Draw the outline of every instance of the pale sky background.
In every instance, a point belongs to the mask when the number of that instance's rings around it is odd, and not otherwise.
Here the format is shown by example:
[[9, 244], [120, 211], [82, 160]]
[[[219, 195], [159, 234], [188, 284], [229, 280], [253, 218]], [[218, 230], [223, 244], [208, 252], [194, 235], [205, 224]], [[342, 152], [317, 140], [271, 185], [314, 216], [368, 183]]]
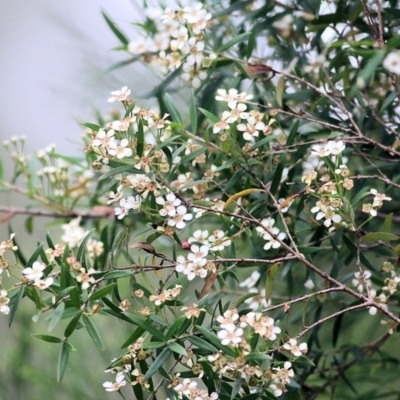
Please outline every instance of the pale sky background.
[[0, 0], [0, 85], [2, 93], [0, 100], [0, 141], [15, 135], [26, 135], [28, 139], [27, 146], [29, 150], [43, 148], [51, 143], [60, 144], [64, 152], [80, 154], [81, 148], [80, 135], [82, 131], [76, 120], [90, 120], [93, 106], [104, 111], [111, 109], [107, 100], [110, 91], [128, 84], [132, 89], [142, 91], [149, 80], [146, 76], [146, 69], [130, 66], [115, 72], [103, 73], [109, 66], [125, 57], [123, 53], [111, 51], [119, 43], [106, 24], [101, 14], [102, 9], [133, 39], [135, 31], [131, 23], [141, 18], [141, 7], [132, 0]]

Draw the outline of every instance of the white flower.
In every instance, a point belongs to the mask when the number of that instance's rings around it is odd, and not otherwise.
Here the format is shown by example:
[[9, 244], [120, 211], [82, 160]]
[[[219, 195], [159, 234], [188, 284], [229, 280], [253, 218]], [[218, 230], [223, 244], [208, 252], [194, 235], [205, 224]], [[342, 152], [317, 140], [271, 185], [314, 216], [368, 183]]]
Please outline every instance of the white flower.
[[329, 150], [331, 155], [335, 155], [335, 156], [339, 154], [345, 150], [345, 144], [343, 141], [337, 140], [339, 141], [330, 141], [327, 143], [327, 147]]
[[266, 232], [266, 231], [263, 227], [264, 227], [270, 231], [275, 223], [275, 221], [273, 218], [269, 217], [268, 218], [264, 218], [261, 222], [262, 228], [261, 226], [257, 226], [256, 229], [256, 230], [262, 237]]
[[400, 75], [400, 52], [398, 51], [391, 51], [386, 57], [383, 62], [383, 67], [389, 71], [389, 72], [394, 73], [398, 75]]
[[126, 86], [125, 86], [121, 88], [121, 90], [112, 91], [111, 93], [113, 96], [108, 99], [108, 102], [122, 101], [126, 100], [129, 95], [131, 92], [131, 90]]
[[[127, 208], [135, 210], [140, 208], [141, 202], [141, 198], [138, 194], [135, 198], [135, 196], [130, 196], [127, 198], [124, 206]], [[122, 202], [122, 199], [121, 200]]]
[[115, 391], [119, 391], [122, 386], [125, 386], [126, 383], [125, 378], [123, 374], [117, 374], [116, 378], [116, 382], [112, 382], [106, 381], [108, 382], [103, 383], [103, 387], [104, 387], [106, 391], [110, 392]]
[[96, 135], [92, 142], [92, 146], [96, 147], [100, 146], [105, 147], [109, 147], [111, 143], [115, 142], [114, 134], [115, 136], [115, 131], [112, 129], [108, 130], [107, 134], [103, 129], [100, 129]]
[[283, 348], [291, 352], [294, 356], [298, 357], [302, 355], [303, 354], [307, 353], [308, 349], [307, 343], [304, 342], [299, 345], [297, 345], [297, 340], [295, 339], [289, 339], [289, 341], [283, 345]]
[[182, 256], [178, 256], [177, 259], [177, 263], [175, 267], [175, 270], [182, 273], [187, 276], [188, 280], [193, 280], [196, 276], [193, 271], [193, 264], [188, 260], [187, 260]]
[[180, 206], [181, 204], [181, 200], [177, 198], [176, 198], [175, 194], [171, 193], [167, 194], [166, 199], [165, 199], [161, 196], [155, 198], [156, 203], [161, 205], [164, 207], [159, 212], [161, 216], [167, 216], [167, 215], [171, 217], [175, 216], [176, 212], [176, 207]]
[[130, 157], [132, 154], [132, 149], [128, 147], [129, 143], [128, 138], [127, 140], [126, 138], [121, 140], [119, 144], [116, 143], [118, 142], [111, 142], [108, 151], [110, 155], [115, 156], [119, 159], [125, 158], [126, 157]]
[[41, 290], [47, 289], [49, 287], [54, 283], [54, 278], [52, 277], [48, 277], [44, 280], [36, 280], [34, 281], [34, 285], [38, 287]]
[[228, 92], [224, 89], [217, 89], [217, 96], [214, 98], [218, 101], [222, 101], [227, 102], [229, 107], [231, 108], [235, 108], [237, 103], [236, 98], [237, 100], [238, 95], [238, 91], [235, 89], [231, 88]]
[[220, 251], [224, 250], [224, 247], [230, 246], [231, 242], [230, 238], [225, 237], [224, 238], [225, 234], [222, 230], [215, 229], [217, 230], [214, 230], [212, 236], [211, 234], [208, 240], [209, 240], [211, 248], [211, 251]]
[[85, 237], [88, 232], [83, 229], [83, 228], [79, 226], [81, 218], [80, 217], [73, 220], [71, 220], [69, 224], [63, 224], [61, 228], [65, 231], [61, 238], [63, 242], [68, 243], [69, 247], [73, 248], [79, 245]]
[[253, 272], [249, 278], [239, 284], [240, 287], [244, 287], [251, 288], [255, 286], [261, 275], [258, 271], [253, 271]]
[[275, 227], [270, 229], [271, 233], [275, 235], [278, 238], [273, 238], [271, 234], [267, 233], [263, 234], [263, 239], [268, 241], [267, 242], [263, 248], [268, 251], [271, 247], [275, 249], [280, 247], [281, 245], [282, 244], [278, 241], [283, 241], [286, 237], [286, 233], [282, 232], [281, 231], [280, 233], [278, 228]]
[[199, 260], [207, 257], [209, 251], [209, 247], [205, 245], [203, 245], [200, 247], [196, 245], [192, 245], [191, 248], [191, 252], [193, 253], [189, 253], [188, 258], [188, 260], [193, 261], [197, 261]]
[[10, 301], [11, 300], [7, 297], [8, 295], [8, 294], [6, 290], [1, 290], [0, 293], [0, 313], [7, 315], [9, 314], [10, 310], [8, 304]]
[[326, 144], [316, 144], [311, 147], [312, 150], [312, 154], [315, 154], [321, 157], [329, 156], [330, 155], [330, 151]]
[[96, 272], [93, 268], [91, 268], [87, 271], [83, 268], [80, 269], [80, 273], [76, 278], [76, 280], [81, 283], [82, 283], [82, 289], [85, 290], [89, 288], [91, 284], [93, 284], [95, 281], [94, 277], [90, 276], [91, 275]]
[[39, 261], [35, 261], [32, 265], [32, 267], [28, 267], [23, 270], [22, 272], [28, 280], [34, 281], [41, 278], [43, 276], [43, 272], [46, 267], [44, 263]]
[[383, 204], [383, 200], [390, 201], [393, 199], [389, 197], [388, 197], [384, 194], [378, 193], [376, 189], [372, 188], [374, 189], [369, 190], [371, 191], [369, 192], [375, 196], [374, 199], [372, 206], [375, 207], [381, 207]]
[[223, 345], [227, 345], [232, 344], [230, 345], [236, 346], [242, 341], [241, 337], [243, 334], [243, 329], [241, 328], [237, 328], [232, 325], [230, 325], [226, 327], [228, 328], [222, 330], [217, 333], [217, 335], [221, 340], [221, 344]]
[[185, 63], [184, 63], [182, 68], [183, 72], [181, 76], [181, 78], [185, 81], [191, 81], [193, 87], [198, 89], [201, 85], [201, 80], [203, 80], [207, 78], [207, 74], [205, 71], [198, 69], [196, 64], [192, 64], [188, 62], [187, 62]]
[[208, 245], [208, 243], [209, 243], [207, 239], [209, 237], [209, 233], [208, 230], [196, 230], [193, 234], [193, 236], [188, 239], [189, 244], [190, 243], [195, 242], [203, 243], [201, 244]]
[[187, 214], [187, 209], [185, 206], [181, 205], [176, 208], [176, 214], [172, 217], [173, 218], [168, 220], [168, 225], [170, 226], [174, 226], [179, 229], [183, 229], [186, 225], [186, 221], [192, 220], [193, 216], [192, 214], [188, 213]]
[[357, 288], [358, 292], [362, 293], [364, 289], [365, 284], [370, 287], [371, 283], [369, 280], [371, 276], [371, 272], [369, 271], [364, 271], [362, 276], [359, 272], [355, 272], [354, 275], [355, 279], [352, 280], [352, 285]]
[[195, 388], [197, 386], [197, 382], [193, 381], [192, 382], [189, 378], [185, 378], [182, 383], [177, 385], [174, 389], [179, 393], [183, 394], [187, 396], [190, 394], [191, 390]]

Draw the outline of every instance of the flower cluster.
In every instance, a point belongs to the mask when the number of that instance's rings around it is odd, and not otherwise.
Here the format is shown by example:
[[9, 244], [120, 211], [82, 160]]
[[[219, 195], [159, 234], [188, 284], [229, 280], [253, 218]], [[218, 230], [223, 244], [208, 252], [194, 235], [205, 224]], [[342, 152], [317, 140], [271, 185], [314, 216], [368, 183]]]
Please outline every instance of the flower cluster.
[[42, 262], [36, 260], [31, 267], [24, 268], [22, 272], [25, 279], [32, 282], [36, 286], [41, 289], [46, 289], [54, 283], [54, 278], [49, 276], [45, 280], [40, 279], [44, 276], [44, 270], [46, 269], [46, 265]]
[[262, 237], [266, 242], [263, 248], [266, 250], [275, 249], [279, 248], [281, 246], [281, 242], [286, 239], [286, 232], [280, 232], [279, 228], [272, 226], [275, 224], [275, 220], [269, 217], [262, 220], [261, 223], [262, 226], [256, 226], [256, 230]]
[[223, 141], [226, 137], [226, 134], [235, 128], [242, 133], [243, 138], [250, 142], [254, 142], [254, 138], [259, 136], [260, 132], [266, 135], [272, 134], [271, 124], [276, 120], [270, 119], [267, 125], [265, 122], [266, 120], [266, 115], [256, 110], [247, 111], [247, 106], [246, 104], [253, 96], [244, 92], [239, 93], [236, 89], [231, 88], [227, 91], [224, 89], [218, 89], [217, 92], [216, 100], [225, 102], [231, 110], [222, 112], [222, 119], [213, 126], [213, 134], [219, 134], [219, 138]]
[[168, 7], [163, 12], [158, 9], [148, 10], [147, 17], [152, 20], [157, 28], [157, 32], [145, 38], [139, 38], [129, 43], [128, 47], [128, 51], [133, 54], [142, 56], [144, 61], [148, 63], [157, 64], [161, 67], [164, 73], [175, 70], [181, 67], [183, 72], [180, 77], [185, 81], [191, 82], [191, 85], [196, 88], [200, 87], [201, 83], [207, 76], [207, 70], [216, 58], [215, 54], [209, 51], [205, 51], [204, 30], [212, 17], [204, 8], [203, 3], [197, 2], [185, 7], [175, 6], [172, 8]]
[[370, 214], [371, 217], [375, 217], [377, 214], [377, 210], [375, 209], [382, 207], [383, 203], [383, 201], [391, 201], [392, 199], [384, 194], [378, 193], [376, 189], [372, 188], [371, 190], [370, 188], [370, 194], [374, 195], [374, 199], [372, 203], [367, 203], [363, 204], [362, 209], [364, 213]]
[[156, 306], [160, 306], [161, 305], [167, 301], [170, 301], [178, 297], [180, 293], [182, 286], [177, 284], [174, 288], [165, 290], [161, 294], [157, 295], [151, 295], [148, 299], [156, 305]]
[[176, 197], [174, 193], [170, 193], [165, 196], [167, 197], [160, 196], [156, 198], [156, 203], [163, 206], [159, 211], [160, 215], [168, 218], [167, 225], [179, 229], [183, 229], [186, 225], [186, 221], [192, 221], [193, 215], [187, 212], [187, 208], [182, 204], [181, 200]]

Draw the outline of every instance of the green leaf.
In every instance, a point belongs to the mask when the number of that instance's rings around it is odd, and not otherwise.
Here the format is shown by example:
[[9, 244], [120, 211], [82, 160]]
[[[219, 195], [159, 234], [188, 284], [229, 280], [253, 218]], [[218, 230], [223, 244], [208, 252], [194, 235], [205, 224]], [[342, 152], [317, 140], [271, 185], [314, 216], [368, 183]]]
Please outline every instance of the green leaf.
[[293, 125], [290, 131], [288, 138], [286, 142], [286, 146], [289, 146], [293, 144], [295, 138], [298, 133], [298, 130], [300, 122], [298, 119]]
[[34, 219], [33, 216], [29, 216], [25, 221], [25, 223], [24, 223], [26, 231], [30, 234], [32, 234], [33, 230], [33, 223]]
[[102, 352], [105, 348], [104, 344], [102, 340], [99, 332], [93, 321], [90, 319], [92, 318], [85, 315], [83, 315], [83, 320], [86, 328], [90, 336], [97, 347]]
[[197, 117], [197, 113], [196, 102], [194, 94], [194, 90], [191, 91], [190, 104], [190, 117], [192, 133], [194, 135], [196, 135], [197, 129], [197, 123], [198, 125]]
[[196, 336], [189, 336], [188, 339], [189, 341], [200, 349], [210, 351], [208, 352], [214, 353], [218, 352], [218, 349], [214, 346], [208, 342], [201, 338]]
[[384, 221], [383, 228], [383, 232], [390, 233], [392, 229], [393, 215], [393, 213], [391, 213], [387, 215]]
[[135, 342], [138, 338], [142, 336], [142, 335], [145, 331], [146, 330], [139, 327], [138, 327], [123, 344], [121, 347], [121, 349], [128, 347], [131, 344]]
[[113, 291], [114, 288], [116, 287], [117, 283], [113, 283], [111, 284], [106, 286], [94, 292], [89, 298], [90, 301], [96, 300], [100, 299], [104, 297]]
[[156, 328], [153, 325], [146, 321], [140, 318], [135, 315], [125, 311], [124, 315], [136, 325], [142, 328], [146, 331], [152, 334], [153, 336], [154, 337], [160, 341], [165, 341], [165, 338], [163, 334]]
[[[98, 181], [106, 180], [115, 175], [120, 174], [126, 172], [134, 172], [132, 171], [136, 169], [131, 165], [126, 165], [115, 168], [113, 168], [109, 171], [101, 175], [98, 179]], [[144, 173], [140, 170], [137, 171], [140, 171], [136, 173]]]
[[144, 148], [144, 131], [142, 119], [139, 118], [138, 124], [137, 135], [137, 148], [136, 146], [137, 155], [140, 157], [142, 157]]
[[62, 343], [63, 341], [61, 338], [53, 336], [40, 334], [33, 334], [31, 335], [39, 339], [49, 343]]
[[220, 120], [219, 118], [210, 112], [202, 108], [199, 108], [200, 112], [210, 121], [215, 124], [216, 122], [217, 124]]
[[85, 123], [87, 122], [81, 124], [81, 125], [93, 130], [93, 131], [97, 132], [102, 128], [99, 125], [91, 123]]
[[178, 330], [181, 325], [185, 322], [185, 319], [188, 319], [184, 316], [180, 316], [182, 317], [177, 318], [167, 332], [165, 336], [165, 340], [170, 340], [175, 334]]
[[265, 298], [267, 302], [271, 299], [275, 280], [276, 277], [279, 269], [279, 266], [282, 264], [279, 262], [273, 265], [268, 269], [267, 273], [267, 277], [265, 286], [266, 286]]
[[372, 232], [374, 233], [369, 233], [361, 237], [360, 241], [363, 242], [370, 242], [379, 241], [388, 242], [396, 240], [400, 239], [399, 238], [399, 237], [393, 234], [386, 232]]
[[80, 311], [76, 313], [76, 314], [70, 321], [65, 330], [64, 335], [64, 336], [68, 338], [74, 331], [83, 313], [83, 311]]
[[102, 11], [102, 14], [107, 24], [112, 31], [115, 35], [120, 41], [123, 45], [127, 46], [129, 44], [129, 40], [127, 38], [116, 26], [106, 14], [106, 13]]
[[278, 80], [276, 88], [276, 100], [279, 106], [282, 107], [282, 99], [285, 88], [285, 82], [283, 74]]
[[44, 245], [44, 243], [43, 243], [41, 244], [40, 244], [29, 259], [27, 263], [27, 266], [31, 267], [32, 265], [37, 259], [41, 252]]
[[167, 345], [169, 349], [175, 353], [176, 353], [183, 356], [187, 356], [187, 354], [186, 349], [177, 343], [175, 342], [169, 342]]
[[216, 53], [220, 53], [228, 49], [238, 43], [243, 41], [249, 36], [253, 33], [251, 32], [246, 32], [236, 36], [226, 43], [221, 46], [216, 52]]
[[164, 99], [169, 112], [171, 115], [174, 121], [182, 126], [183, 126], [183, 120], [181, 115], [173, 100], [168, 93], [166, 95], [165, 93]]
[[256, 39], [254, 27], [253, 28], [250, 33], [250, 34], [246, 51], [246, 58], [248, 61], [251, 57], [256, 43]]
[[145, 373], [144, 380], [149, 380], [165, 363], [168, 359], [170, 357], [171, 353], [170, 349], [166, 347], [158, 356], [150, 366], [147, 372]]
[[235, 352], [230, 348], [221, 344], [221, 340], [215, 334], [204, 328], [196, 325], [196, 329], [212, 344], [220, 350], [221, 350], [225, 353], [230, 356], [234, 356]]
[[147, 342], [142, 345], [142, 348], [146, 350], [149, 349], [156, 349], [165, 346], [165, 343], [163, 342]]
[[11, 325], [15, 316], [15, 314], [18, 308], [19, 304], [23, 297], [25, 289], [25, 286], [22, 286], [20, 289], [11, 296], [9, 305], [10, 309], [9, 318], [9, 327], [11, 327]]
[[60, 350], [58, 362], [57, 371], [57, 382], [61, 382], [63, 376], [65, 371], [68, 360], [69, 354], [69, 347], [67, 342], [63, 342]]
[[77, 260], [79, 261], [83, 261], [85, 256], [85, 252], [87, 243], [90, 238], [90, 237], [94, 232], [96, 230], [92, 229], [85, 237], [81, 243], [78, 249], [77, 254]]
[[248, 293], [242, 296], [237, 300], [235, 304], [235, 308], [238, 308], [244, 301], [248, 299], [259, 295], [259, 293], [257, 292], [250, 292], [252, 293]]
[[57, 307], [54, 312], [49, 324], [48, 331], [50, 332], [58, 323], [61, 319], [64, 313], [65, 309], [65, 303], [63, 302], [61, 302]]
[[249, 152], [250, 152], [270, 142], [277, 139], [276, 138], [274, 135], [270, 135], [260, 140], [253, 145], [248, 151]]
[[118, 279], [132, 276], [133, 275], [133, 271], [129, 270], [114, 270], [106, 273], [103, 278], [104, 280], [109, 279]]

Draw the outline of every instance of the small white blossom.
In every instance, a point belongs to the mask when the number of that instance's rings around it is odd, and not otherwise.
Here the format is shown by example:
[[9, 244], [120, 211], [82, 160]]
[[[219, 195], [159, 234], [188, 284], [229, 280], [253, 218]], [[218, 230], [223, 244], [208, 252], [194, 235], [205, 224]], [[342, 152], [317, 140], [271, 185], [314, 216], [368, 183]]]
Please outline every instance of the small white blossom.
[[131, 92], [131, 90], [126, 86], [125, 86], [121, 88], [121, 90], [112, 91], [111, 93], [113, 96], [108, 99], [108, 103], [109, 102], [123, 101], [126, 100], [129, 95]]
[[23, 270], [22, 272], [28, 280], [33, 281], [40, 279], [43, 275], [43, 272], [46, 267], [44, 263], [39, 261], [35, 261], [32, 265], [32, 267], [28, 267]]

